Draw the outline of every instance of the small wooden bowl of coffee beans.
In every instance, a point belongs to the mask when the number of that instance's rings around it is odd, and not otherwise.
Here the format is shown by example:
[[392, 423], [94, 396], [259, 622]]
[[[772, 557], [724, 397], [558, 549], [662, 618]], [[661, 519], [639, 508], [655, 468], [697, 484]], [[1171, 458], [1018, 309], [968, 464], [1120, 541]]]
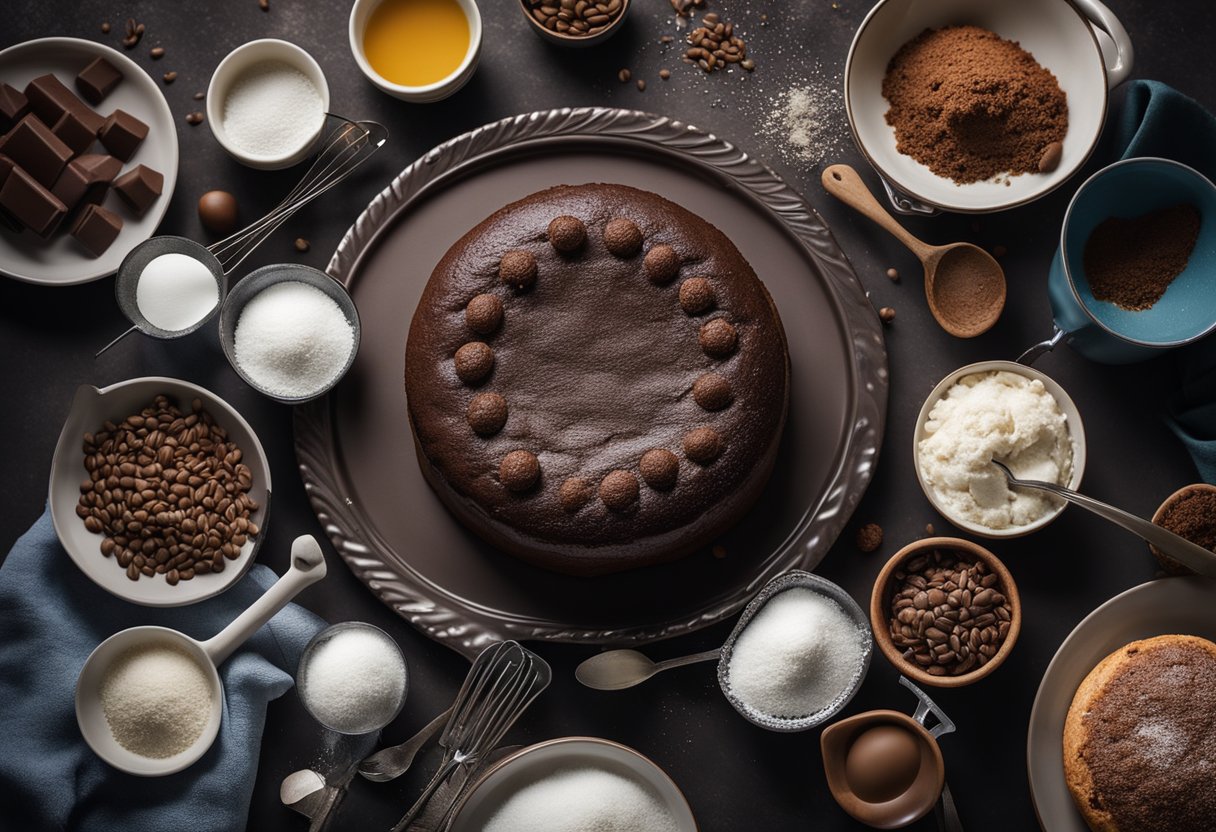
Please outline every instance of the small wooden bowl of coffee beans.
[[522, 9], [534, 31], [544, 39], [563, 46], [584, 47], [603, 42], [616, 33], [625, 19], [630, 7], [630, 0], [519, 0]]
[[988, 676], [1010, 654], [1021, 628], [1021, 602], [1014, 579], [1002, 562], [987, 549], [964, 539], [931, 536], [903, 547], [886, 563], [876, 579], [870, 602], [870, 614], [875, 640], [881, 652], [903, 674], [918, 684], [940, 687], [962, 687]]

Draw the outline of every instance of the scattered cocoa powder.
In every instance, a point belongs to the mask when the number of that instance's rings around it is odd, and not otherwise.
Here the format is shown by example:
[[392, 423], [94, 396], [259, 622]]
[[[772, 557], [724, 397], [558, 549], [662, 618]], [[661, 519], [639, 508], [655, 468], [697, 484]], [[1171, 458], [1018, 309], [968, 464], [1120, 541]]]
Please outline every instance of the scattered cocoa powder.
[[930, 168], [935, 173], [961, 184], [986, 180], [998, 175], [1037, 172], [1047, 146], [1064, 138], [1068, 124], [1067, 100], [1054, 75], [1017, 44], [981, 27], [966, 25], [926, 30], [902, 47], [888, 65], [881, 92], [891, 105], [885, 119], [895, 130], [898, 150]]
[[[1165, 508], [1156, 524], [1208, 550], [1216, 552], [1216, 490], [1200, 487], [1192, 487], [1183, 493]], [[1156, 547], [1151, 547], [1154, 555], [1165, 569], [1172, 574], [1191, 574], [1193, 571], [1160, 552]]]
[[1192, 204], [1180, 204], [1132, 218], [1109, 217], [1096, 227], [1086, 243], [1083, 260], [1084, 271], [1092, 293], [1096, 299], [1113, 303], [1124, 309], [1138, 311], [1150, 308], [1161, 298], [1171, 283], [1185, 268], [1196, 243], [1200, 226], [1200, 214]]
[[875, 551], [881, 546], [883, 539], [883, 531], [882, 527], [875, 523], [867, 523], [859, 528], [857, 534], [856, 543], [859, 550], [864, 553], [870, 553]]

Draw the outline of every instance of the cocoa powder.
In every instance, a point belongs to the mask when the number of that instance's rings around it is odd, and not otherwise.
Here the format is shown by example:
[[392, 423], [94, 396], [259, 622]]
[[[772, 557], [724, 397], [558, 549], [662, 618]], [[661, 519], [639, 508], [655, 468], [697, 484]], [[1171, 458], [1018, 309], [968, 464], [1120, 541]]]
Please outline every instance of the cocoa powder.
[[1096, 299], [1113, 303], [1124, 309], [1135, 311], [1148, 309], [1161, 299], [1171, 283], [1185, 268], [1197, 240], [1201, 219], [1198, 210], [1190, 204], [1180, 204], [1132, 218], [1111, 217], [1099, 224], [1088, 238], [1083, 255], [1083, 268], [1092, 293]]
[[[1216, 552], [1216, 492], [1202, 487], [1196, 487], [1186, 491], [1164, 508], [1156, 524], [1210, 551]], [[1153, 554], [1170, 574], [1192, 574], [1191, 570], [1161, 552], [1155, 547], [1151, 547]]]
[[998, 175], [1037, 172], [1048, 146], [1063, 140], [1068, 126], [1067, 100], [1054, 75], [1018, 45], [978, 26], [966, 25], [926, 30], [902, 47], [889, 63], [881, 91], [891, 105], [885, 120], [894, 128], [898, 151], [915, 159], [937, 174], [961, 184], [986, 180]]

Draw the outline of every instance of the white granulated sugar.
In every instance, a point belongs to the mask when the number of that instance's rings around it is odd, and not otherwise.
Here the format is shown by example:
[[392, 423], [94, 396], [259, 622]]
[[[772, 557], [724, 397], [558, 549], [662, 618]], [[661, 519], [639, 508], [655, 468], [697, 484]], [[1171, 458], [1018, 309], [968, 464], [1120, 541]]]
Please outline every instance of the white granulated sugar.
[[100, 686], [101, 703], [106, 720], [117, 742], [127, 750], [148, 758], [164, 759], [186, 751], [200, 737], [210, 717], [212, 691], [208, 676], [195, 659], [177, 647], [158, 645], [133, 648], [120, 655], [106, 671]]
[[844, 110], [839, 85], [836, 80], [821, 73], [816, 69], [811, 77], [796, 82], [784, 90], [770, 96], [766, 101], [767, 111], [759, 117], [760, 131], [776, 148], [784, 161], [789, 164], [806, 164], [816, 166], [843, 153], [846, 145], [847, 126], [843, 114]]
[[678, 832], [679, 826], [669, 810], [650, 786], [614, 772], [592, 766], [559, 770], [521, 788], [509, 797], [484, 826], [483, 832]]
[[222, 129], [229, 142], [242, 152], [255, 157], [274, 157], [288, 155], [300, 149], [316, 135], [324, 118], [323, 100], [318, 90], [305, 74], [285, 62], [265, 61], [253, 65], [239, 76], [224, 99], [221, 120]]
[[234, 334], [234, 350], [237, 364], [256, 384], [269, 393], [286, 398], [299, 398], [312, 395], [326, 387], [341, 374], [354, 347], [354, 332], [338, 304], [318, 288], [296, 281], [285, 281], [272, 285], [258, 293], [242, 309]]
[[304, 665], [299, 669], [298, 680], [301, 698], [311, 713], [327, 726], [345, 733], [362, 733], [383, 727], [398, 710], [405, 692], [406, 668], [400, 652], [394, 643], [381, 633], [362, 628], [337, 631], [311, 650]]
[[176, 332], [189, 328], [207, 316], [219, 302], [219, 292], [216, 279], [205, 264], [183, 253], [167, 253], [151, 259], [141, 272], [136, 285], [136, 304], [140, 312], [149, 323], [162, 330]]
[[835, 601], [807, 588], [793, 587], [772, 596], [742, 631], [732, 649], [727, 674], [729, 689], [739, 700], [759, 713], [774, 717], [797, 718], [813, 715], [831, 706], [850, 688], [862, 667], [864, 655], [860, 631], [854, 622]]
[[1056, 499], [1028, 489], [1010, 489], [1002, 472], [990, 463], [994, 458], [1006, 464], [1016, 477], [1065, 485], [1071, 479], [1073, 451], [1065, 415], [1040, 380], [1004, 371], [970, 374], [951, 387], [931, 409], [924, 429], [928, 435], [918, 445], [917, 451], [921, 472], [948, 516], [997, 530], [1027, 525], [1054, 511]]

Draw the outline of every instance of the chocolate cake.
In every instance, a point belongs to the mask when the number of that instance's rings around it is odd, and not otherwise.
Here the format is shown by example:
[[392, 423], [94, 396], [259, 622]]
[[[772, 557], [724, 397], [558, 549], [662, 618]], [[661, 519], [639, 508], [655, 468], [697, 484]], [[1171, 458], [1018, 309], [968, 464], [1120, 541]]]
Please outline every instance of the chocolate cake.
[[758, 498], [772, 472], [788, 409], [789, 361], [782, 325], [768, 292], [730, 240], [704, 219], [652, 193], [616, 185], [557, 186], [508, 205], [475, 227], [451, 247], [432, 273], [413, 318], [406, 348], [405, 377], [409, 415], [423, 474], [444, 504], [465, 526], [498, 548], [544, 568], [577, 575], [602, 574], [671, 560], [703, 547], [739, 519]]
[[1063, 741], [1066, 782], [1077, 806], [1091, 830], [1098, 832], [1209, 832], [1216, 827], [1216, 721], [1216, 643], [1188, 635], [1165, 635], [1128, 644], [1108, 656], [1090, 672], [1076, 693], [1066, 719]]

